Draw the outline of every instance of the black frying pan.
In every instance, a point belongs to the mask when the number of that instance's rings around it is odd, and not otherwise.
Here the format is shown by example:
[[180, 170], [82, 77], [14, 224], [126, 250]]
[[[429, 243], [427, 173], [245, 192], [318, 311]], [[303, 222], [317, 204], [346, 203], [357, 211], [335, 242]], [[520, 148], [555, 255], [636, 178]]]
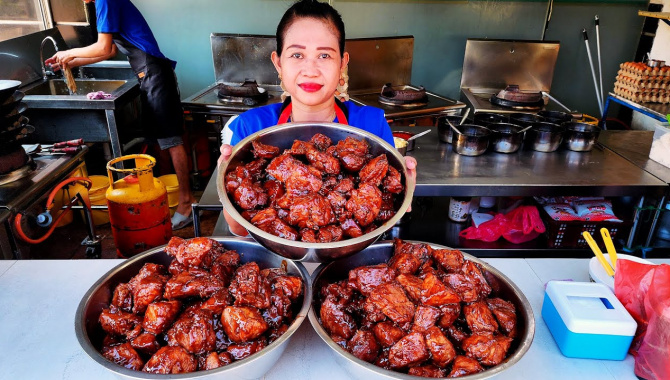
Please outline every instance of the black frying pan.
[[0, 116], [0, 130], [6, 129], [12, 126], [16, 121], [20, 119], [22, 113], [29, 107], [24, 103], [19, 103], [8, 115], [4, 116]]
[[21, 91], [16, 90], [10, 97], [5, 100], [5, 102], [0, 105], [0, 116], [8, 115], [15, 108], [19, 105], [19, 103], [23, 98], [25, 94]]
[[34, 133], [35, 129], [32, 125], [25, 124], [20, 127], [6, 132], [0, 135], [0, 147], [5, 148], [9, 146], [14, 146], [21, 143], [20, 142], [31, 134]]
[[10, 97], [20, 85], [22, 82], [15, 80], [0, 80], [0, 103], [4, 103], [6, 99]]

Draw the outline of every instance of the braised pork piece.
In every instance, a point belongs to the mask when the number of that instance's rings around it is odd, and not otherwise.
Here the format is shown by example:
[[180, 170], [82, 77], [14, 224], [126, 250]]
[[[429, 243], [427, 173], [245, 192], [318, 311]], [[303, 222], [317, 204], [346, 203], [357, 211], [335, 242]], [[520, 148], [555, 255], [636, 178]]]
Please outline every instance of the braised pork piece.
[[460, 377], [480, 372], [504, 362], [516, 337], [516, 312], [514, 304], [493, 296], [491, 288], [479, 264], [465, 259], [459, 250], [434, 249], [428, 245], [411, 243], [395, 239], [393, 245], [394, 252], [388, 263], [361, 267], [350, 270], [347, 279], [323, 286], [318, 295], [321, 302], [319, 313], [321, 324], [335, 342], [356, 357], [383, 368], [423, 377]]
[[158, 264], [146, 263], [135, 277], [115, 288], [111, 304], [100, 313], [99, 324], [106, 334], [100, 351], [105, 358], [129, 369], [162, 374], [181, 373], [218, 368], [256, 353], [280, 337], [288, 328], [300, 307], [303, 294], [302, 278], [288, 274], [281, 268], [260, 269], [256, 262], [241, 264], [239, 254], [233, 250], [227, 250], [217, 241], [207, 238], [182, 239], [173, 236], [165, 251], [174, 258], [168, 268]]
[[404, 190], [401, 173], [389, 164], [385, 153], [375, 157], [369, 153], [370, 148], [367, 141], [349, 137], [334, 144], [330, 138], [322, 134], [316, 134], [308, 141], [295, 140], [291, 148], [281, 152], [279, 148], [263, 144], [258, 141], [252, 141], [254, 160], [231, 168], [225, 176], [225, 189], [243, 217], [265, 232], [287, 239], [314, 243], [332, 242], [360, 236], [375, 229], [395, 215], [397, 211], [396, 205]]

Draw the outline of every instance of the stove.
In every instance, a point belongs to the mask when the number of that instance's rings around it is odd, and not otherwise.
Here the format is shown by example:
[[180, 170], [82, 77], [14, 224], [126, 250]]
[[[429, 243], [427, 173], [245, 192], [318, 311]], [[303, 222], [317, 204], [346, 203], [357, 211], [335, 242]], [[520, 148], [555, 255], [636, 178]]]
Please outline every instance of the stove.
[[[383, 109], [386, 117], [391, 125], [409, 125], [405, 123], [418, 118], [428, 119], [428, 126], [434, 126], [436, 118], [448, 114], [459, 114], [461, 110], [465, 107], [464, 103], [427, 91], [421, 87], [410, 84], [392, 87], [405, 91], [410, 90], [418, 92], [425, 92], [425, 97], [421, 99], [411, 99], [407, 102], [403, 104], [391, 104], [380, 99], [381, 92], [381, 88], [376, 90], [360, 90], [350, 92], [350, 100], [360, 105], [365, 105], [372, 106]], [[416, 125], [426, 125], [425, 122]]]
[[520, 112], [535, 113], [545, 108], [549, 102], [548, 96], [542, 94], [550, 91], [555, 66], [560, 46], [559, 42], [543, 41], [511, 40], [467, 39], [461, 83], [461, 99], [476, 113], [500, 113], [507, 114]]
[[[21, 241], [14, 236], [13, 228], [14, 216], [18, 213], [23, 213], [25, 217], [24, 229], [32, 236], [39, 236], [46, 230], [36, 226], [35, 217], [44, 210], [48, 194], [58, 183], [72, 174], [84, 161], [84, 157], [89, 148], [85, 147], [75, 155], [43, 155], [30, 160], [28, 164], [6, 175], [12, 177], [12, 181], [0, 185], [0, 259], [20, 259], [37, 258], [35, 254], [31, 254], [31, 246]], [[82, 230], [82, 235], [86, 234]]]

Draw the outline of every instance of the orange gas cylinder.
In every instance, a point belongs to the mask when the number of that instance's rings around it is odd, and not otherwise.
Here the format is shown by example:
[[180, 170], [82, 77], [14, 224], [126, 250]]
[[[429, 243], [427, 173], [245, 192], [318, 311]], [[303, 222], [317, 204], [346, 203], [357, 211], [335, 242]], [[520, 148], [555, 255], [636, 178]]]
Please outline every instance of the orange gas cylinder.
[[[166, 188], [161, 181], [153, 177], [152, 169], [157, 161], [149, 155], [139, 154], [119, 157], [108, 162], [107, 168], [110, 185], [106, 193], [110, 221], [118, 256], [124, 258], [132, 256], [150, 248], [166, 244], [172, 236], [171, 222]], [[129, 169], [120, 169], [113, 166], [117, 162], [135, 160], [135, 168]], [[124, 178], [114, 182], [112, 173], [129, 174]]]

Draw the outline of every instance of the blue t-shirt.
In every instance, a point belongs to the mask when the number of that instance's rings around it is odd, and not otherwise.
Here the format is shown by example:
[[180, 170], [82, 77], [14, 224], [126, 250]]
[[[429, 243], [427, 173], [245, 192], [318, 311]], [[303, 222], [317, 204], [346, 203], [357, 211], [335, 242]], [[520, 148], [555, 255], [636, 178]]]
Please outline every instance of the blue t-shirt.
[[[277, 103], [251, 109], [243, 113], [233, 120], [228, 126], [232, 133], [230, 145], [234, 145], [250, 135], [265, 128], [277, 125], [282, 105], [281, 103]], [[343, 103], [348, 112], [348, 125], [367, 131], [381, 138], [393, 146], [394, 146], [392, 132], [381, 109], [369, 106], [361, 106], [349, 101]], [[340, 122], [336, 118], [334, 122]]]
[[155, 57], [168, 59], [161, 52], [157, 42], [148, 24], [140, 12], [130, 0], [96, 0], [95, 4], [96, 10], [97, 31], [100, 33], [117, 33], [126, 40], [139, 49]]

